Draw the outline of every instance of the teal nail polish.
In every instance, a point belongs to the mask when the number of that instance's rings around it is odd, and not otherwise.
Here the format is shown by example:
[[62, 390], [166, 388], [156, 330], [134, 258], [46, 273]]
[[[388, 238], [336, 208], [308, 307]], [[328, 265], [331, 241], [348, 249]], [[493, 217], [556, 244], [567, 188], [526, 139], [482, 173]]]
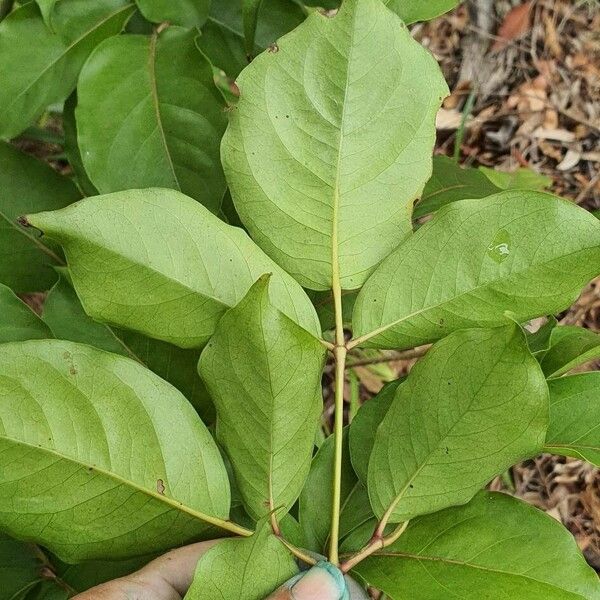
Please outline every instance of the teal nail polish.
[[334, 594], [338, 594], [334, 597], [324, 599], [327, 600], [351, 600], [344, 577], [341, 571], [331, 563], [326, 561], [321, 561], [310, 570], [298, 575], [288, 582], [287, 586], [290, 590], [294, 600], [309, 600], [307, 585], [310, 579], [316, 583], [320, 577], [323, 583], [329, 584]]

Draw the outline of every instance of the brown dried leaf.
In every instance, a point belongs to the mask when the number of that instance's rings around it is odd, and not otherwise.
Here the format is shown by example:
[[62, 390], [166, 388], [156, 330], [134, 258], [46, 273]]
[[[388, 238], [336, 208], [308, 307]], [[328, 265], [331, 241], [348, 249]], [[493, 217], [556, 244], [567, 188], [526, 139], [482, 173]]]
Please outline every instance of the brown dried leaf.
[[533, 2], [529, 1], [521, 5], [512, 8], [506, 15], [503, 22], [500, 26], [497, 35], [498, 39], [492, 44], [491, 52], [496, 53], [503, 49], [511, 42], [523, 36], [530, 30], [531, 24], [531, 11]]

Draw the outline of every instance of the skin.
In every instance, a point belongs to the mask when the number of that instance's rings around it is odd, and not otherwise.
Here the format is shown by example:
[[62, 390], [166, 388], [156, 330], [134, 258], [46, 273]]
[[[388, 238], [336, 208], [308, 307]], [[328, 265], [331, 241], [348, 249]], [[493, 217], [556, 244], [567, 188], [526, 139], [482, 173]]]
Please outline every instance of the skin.
[[[76, 596], [72, 600], [181, 600], [191, 584], [197, 563], [201, 556], [219, 540], [194, 544], [174, 550], [156, 559], [140, 570], [126, 577], [110, 581]], [[269, 596], [266, 600], [341, 600], [343, 593], [339, 588], [339, 581], [326, 570], [317, 566], [284, 585]]]

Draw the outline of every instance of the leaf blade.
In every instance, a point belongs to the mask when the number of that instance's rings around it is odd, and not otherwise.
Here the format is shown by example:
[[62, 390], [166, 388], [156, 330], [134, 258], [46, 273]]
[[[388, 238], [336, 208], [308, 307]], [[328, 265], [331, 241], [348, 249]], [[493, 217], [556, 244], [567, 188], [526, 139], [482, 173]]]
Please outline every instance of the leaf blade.
[[[35, 341], [4, 344], [0, 347], [0, 419], [3, 468], [1, 477], [4, 493], [0, 503], [0, 522], [4, 530], [25, 539], [37, 540], [68, 562], [102, 558], [118, 559], [166, 549], [209, 534], [216, 519], [226, 520], [229, 507], [229, 485], [220, 454], [209, 433], [179, 392], [133, 361], [83, 345], [55, 340]], [[31, 371], [36, 373], [35, 382], [28, 376]], [[127, 429], [135, 426], [135, 435]]]
[[258, 519], [281, 506], [288, 512], [299, 496], [309, 471], [315, 437], [321, 410], [320, 381], [326, 350], [317, 340], [286, 317], [270, 304], [268, 276], [263, 276], [253, 285], [240, 303], [225, 314], [201, 356], [199, 368], [202, 377], [214, 400], [218, 417], [217, 435], [230, 458], [245, 506], [251, 516]]
[[481, 492], [468, 504], [419, 519], [412, 523], [402, 537], [381, 556], [373, 556], [354, 569], [361, 577], [394, 598], [410, 597], [416, 600], [441, 600], [453, 595], [469, 600], [477, 600], [488, 597], [497, 600], [511, 600], [523, 596], [524, 589], [528, 600], [597, 600], [600, 596], [600, 589], [596, 575], [586, 564], [570, 534], [558, 523], [540, 511], [521, 501], [500, 493]]
[[583, 286], [598, 273], [600, 262], [600, 228], [596, 219], [583, 210], [559, 198], [538, 192], [506, 191], [487, 198], [485, 202], [470, 200], [455, 202], [441, 209], [432, 220], [424, 225], [381, 264], [362, 289], [356, 301], [353, 316], [354, 345], [399, 349], [415, 346], [438, 339], [458, 328], [501, 325], [505, 321], [504, 313], [507, 309], [521, 322], [540, 315], [558, 312], [570, 305]]
[[201, 557], [196, 570], [194, 580], [184, 600], [213, 600], [218, 597], [223, 598], [235, 598], [239, 600], [260, 600], [272, 592], [281, 584], [296, 574], [298, 570], [292, 556], [279, 540], [270, 532], [267, 522], [261, 522], [252, 538], [223, 540]]
[[297, 283], [269, 259], [242, 230], [225, 224], [196, 201], [173, 190], [151, 189], [121, 192], [89, 198], [62, 211], [48, 212], [28, 216], [28, 221], [64, 245], [74, 286], [87, 314], [94, 318], [187, 348], [203, 346], [214, 332], [217, 322], [228, 308], [236, 304], [260, 275], [272, 272], [271, 297], [276, 307], [317, 337], [320, 333], [318, 319], [309, 299]]
[[[349, 290], [360, 286], [373, 268], [410, 230], [412, 203], [429, 176], [434, 135], [434, 116], [447, 88], [432, 57], [413, 41], [404, 25], [377, 0], [347, 0], [334, 19], [314, 11], [298, 28], [278, 41], [269, 52], [259, 55], [237, 80], [241, 95], [222, 142], [222, 159], [236, 208], [255, 240], [277, 262], [309, 289], [330, 289], [334, 269], [339, 266], [342, 287]], [[382, 76], [395, 84], [383, 87], [376, 84]], [[409, 86], [414, 94], [409, 104], [405, 90]]]
[[198, 200], [214, 212], [218, 211], [226, 186], [219, 159], [219, 144], [226, 125], [225, 104], [213, 81], [212, 67], [195, 46], [195, 30], [170, 27], [161, 33], [150, 36], [134, 35], [120, 36], [107, 40], [94, 51], [81, 73], [78, 88], [78, 104], [76, 110], [78, 137], [85, 168], [92, 182], [102, 194], [135, 188], [162, 187], [176, 189]]
[[549, 381], [550, 399], [550, 420], [546, 440], [545, 450], [555, 454], [570, 456], [587, 461], [596, 465], [600, 465], [600, 437], [596, 431], [598, 420], [598, 401], [600, 385], [600, 373], [592, 372], [568, 376]]
[[495, 475], [522, 459], [537, 454], [543, 445], [548, 421], [548, 393], [545, 379], [537, 362], [528, 349], [524, 334], [516, 325], [491, 330], [477, 329], [457, 331], [434, 345], [412, 370], [408, 378], [398, 389], [393, 402], [377, 430], [368, 468], [368, 491], [375, 514], [379, 517], [387, 514], [389, 522], [400, 522], [453, 505], [465, 503]]

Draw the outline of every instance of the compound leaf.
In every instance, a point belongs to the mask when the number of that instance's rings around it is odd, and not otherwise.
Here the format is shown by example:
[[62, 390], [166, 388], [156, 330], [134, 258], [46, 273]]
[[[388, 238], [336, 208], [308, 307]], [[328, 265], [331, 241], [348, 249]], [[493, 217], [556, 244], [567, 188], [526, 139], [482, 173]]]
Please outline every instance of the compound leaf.
[[243, 600], [262, 600], [284, 582], [296, 574], [298, 569], [292, 556], [279, 539], [272, 534], [267, 523], [263, 521], [251, 537], [242, 539], [223, 540], [203, 555], [197, 566], [193, 582], [184, 600], [213, 600], [217, 598]]
[[33, 339], [43, 339], [53, 337], [51, 332], [42, 320], [22, 301], [6, 286], [0, 284], [0, 343], [26, 340]]
[[238, 214], [258, 244], [305, 287], [318, 290], [330, 289], [334, 270], [338, 271], [344, 289], [358, 288], [377, 264], [410, 232], [412, 203], [420, 193], [431, 171], [431, 151], [435, 137], [434, 116], [448, 89], [432, 56], [412, 39], [404, 24], [377, 0], [346, 0], [336, 17], [330, 18], [317, 11], [269, 50], [256, 58], [239, 76], [240, 100], [232, 113], [222, 146], [223, 164]]
[[584, 328], [575, 326], [560, 326], [554, 328], [550, 336], [550, 346], [539, 361], [547, 378], [557, 377], [578, 366], [600, 357], [600, 335]]
[[361, 578], [394, 599], [429, 600], [446, 600], [451, 597], [467, 600], [514, 600], [521, 597], [530, 600], [599, 600], [600, 585], [596, 574], [586, 563], [570, 533], [552, 518], [524, 502], [500, 493], [481, 492], [468, 504], [416, 519], [396, 543], [358, 565], [354, 571]]
[[227, 519], [230, 500], [228, 478], [219, 452], [208, 431], [183, 396], [177, 390], [134, 361], [79, 344], [54, 339], [0, 344], [0, 430], [1, 470], [0, 527], [11, 535], [41, 543], [68, 562], [110, 557], [114, 560], [162, 550], [213, 534], [215, 519]]
[[203, 346], [214, 332], [217, 323], [228, 308], [238, 303], [255, 280], [264, 273], [273, 273], [270, 289], [271, 300], [276, 307], [316, 336], [320, 334], [317, 316], [309, 299], [299, 285], [268, 258], [242, 230], [225, 224], [196, 201], [174, 190], [149, 189], [127, 191], [89, 198], [61, 211], [41, 213], [27, 217], [29, 222], [60, 242], [65, 250], [73, 283], [86, 312], [91, 317], [187, 348]]
[[95, 50], [82, 71], [78, 87], [78, 104], [76, 110], [78, 139], [85, 168], [92, 182], [102, 194], [134, 188], [161, 187], [177, 189], [201, 202], [214, 212], [218, 212], [226, 186], [219, 158], [219, 147], [227, 121], [224, 102], [214, 83], [211, 64], [195, 46], [196, 31], [170, 27], [151, 36], [131, 35], [116, 37], [106, 41]]
[[504, 312], [509, 310], [521, 323], [536, 316], [558, 312], [571, 304], [585, 284], [600, 272], [600, 223], [586, 211], [565, 200], [540, 192], [504, 191], [484, 200], [463, 200], [444, 207], [381, 264], [359, 293], [353, 315], [354, 344], [383, 348], [408, 348], [438, 339], [459, 328], [500, 325], [505, 321]]
[[103, 40], [120, 32], [133, 12], [133, 4], [124, 0], [95, 0], [90, 11], [90, 2], [81, 0], [63, 0], [64, 10], [70, 13], [69, 27], [64, 35], [54, 33], [46, 27], [36, 3], [31, 2], [14, 11], [0, 23], [0, 103], [3, 108], [0, 114], [0, 137], [13, 138], [35, 121], [47, 106], [53, 103], [63, 101], [75, 87], [81, 67], [94, 48]]
[[322, 408], [320, 380], [326, 351], [319, 341], [292, 321], [272, 305], [269, 298], [269, 275], [259, 278], [239, 304], [225, 314], [201, 356], [199, 370], [215, 403], [218, 421], [217, 436], [229, 456], [246, 509], [256, 519], [279, 507], [289, 510], [299, 496], [309, 471], [315, 437]]
[[415, 366], [404, 383], [398, 387], [395, 398], [378, 428], [368, 467], [368, 491], [375, 514], [379, 517], [389, 513], [389, 522], [400, 522], [470, 500], [491, 478], [525, 457], [533, 456], [542, 448], [548, 422], [548, 389], [539, 365], [528, 349], [524, 334], [517, 325], [492, 329], [459, 330], [435, 344]]
[[38, 232], [20, 227], [17, 223], [17, 218], [27, 212], [60, 209], [79, 199], [81, 195], [74, 184], [67, 178], [59, 174], [46, 164], [21, 152], [9, 144], [0, 141], [0, 234], [0, 281], [19, 293], [47, 290], [56, 280], [56, 273], [52, 267], [63, 262], [60, 248], [47, 240], [41, 240]]
[[596, 465], [600, 466], [600, 434], [598, 426], [600, 419], [600, 372], [591, 372], [555, 379], [548, 382], [550, 393], [550, 421], [546, 439], [546, 451], [556, 454], [569, 456], [584, 460]]

